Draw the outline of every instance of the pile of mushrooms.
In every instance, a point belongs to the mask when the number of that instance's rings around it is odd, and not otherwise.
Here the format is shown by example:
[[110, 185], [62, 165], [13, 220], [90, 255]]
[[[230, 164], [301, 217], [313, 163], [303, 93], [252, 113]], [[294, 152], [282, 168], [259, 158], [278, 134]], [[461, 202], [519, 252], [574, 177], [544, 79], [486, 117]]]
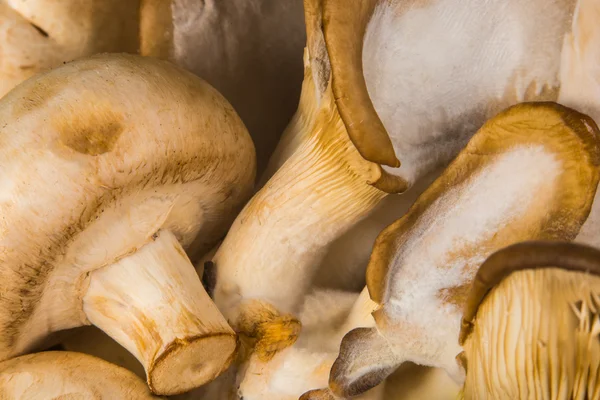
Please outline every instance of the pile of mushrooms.
[[[0, 398], [152, 398], [156, 395], [180, 399], [255, 400], [329, 399], [392, 400], [432, 396], [431, 386], [440, 386], [436, 396], [454, 397], [461, 384], [464, 399], [556, 397], [558, 392], [594, 398], [600, 361], [595, 355], [596, 273], [600, 250], [571, 243], [579, 242], [600, 248], [600, 200], [596, 201], [600, 176], [600, 37], [598, 0], [508, 1], [298, 0], [271, 2], [267, 0], [166, 0], [96, 1], [0, 0], [0, 293]], [[523, 371], [532, 354], [545, 360], [533, 378]], [[537, 311], [523, 326], [524, 336], [515, 335], [517, 315]], [[505, 360], [509, 365], [504, 383], [492, 377]], [[499, 359], [494, 352], [504, 345], [514, 359]], [[304, 40], [304, 79], [300, 87], [300, 50]], [[411, 378], [411, 371], [431, 376], [431, 380]], [[557, 351], [565, 353], [557, 364], [549, 358]], [[293, 117], [291, 107], [300, 93], [299, 105]], [[58, 343], [65, 351], [45, 351]]]

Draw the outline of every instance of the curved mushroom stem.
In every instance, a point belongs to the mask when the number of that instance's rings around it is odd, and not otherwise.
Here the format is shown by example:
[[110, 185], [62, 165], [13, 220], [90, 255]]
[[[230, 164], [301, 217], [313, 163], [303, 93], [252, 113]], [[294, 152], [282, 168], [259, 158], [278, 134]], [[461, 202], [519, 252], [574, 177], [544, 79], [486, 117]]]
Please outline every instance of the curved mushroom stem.
[[[218, 277], [215, 292], [215, 302], [237, 329], [253, 336], [257, 326], [268, 322], [274, 330], [281, 325], [280, 313], [296, 313], [315, 273], [315, 269], [329, 244], [367, 214], [387, 194], [368, 183], [377, 179], [378, 165], [363, 160], [350, 141], [330, 96], [326, 95], [323, 106], [310, 135], [260, 191], [255, 195], [235, 221], [214, 259]], [[283, 347], [293, 343], [282, 334]]]
[[199, 386], [213, 379], [225, 370], [233, 360], [237, 344], [235, 334], [206, 293], [192, 265], [175, 236], [170, 231], [160, 231], [152, 240], [134, 253], [112, 264], [90, 273], [89, 287], [83, 298], [84, 311], [90, 322], [102, 329], [129, 351], [142, 363], [146, 371], [148, 383], [153, 392], [161, 394], [177, 394]]

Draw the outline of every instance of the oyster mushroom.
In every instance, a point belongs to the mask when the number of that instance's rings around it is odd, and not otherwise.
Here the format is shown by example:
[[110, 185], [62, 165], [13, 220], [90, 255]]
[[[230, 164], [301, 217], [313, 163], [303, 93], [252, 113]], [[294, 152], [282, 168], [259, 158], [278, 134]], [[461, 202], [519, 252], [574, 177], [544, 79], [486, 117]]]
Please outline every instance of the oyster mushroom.
[[130, 371], [94, 357], [78, 353], [53, 351], [22, 356], [0, 363], [0, 398], [5, 399], [75, 399], [125, 399], [140, 400], [159, 399], [151, 394], [146, 384]]
[[88, 324], [96, 325], [133, 354], [144, 366], [151, 389], [158, 394], [176, 394], [210, 381], [227, 367], [235, 355], [237, 337], [204, 290], [189, 258], [196, 259], [216, 243], [251, 192], [255, 173], [255, 155], [250, 137], [235, 111], [218, 92], [195, 76], [162, 60], [126, 55], [109, 55], [73, 62], [24, 82], [0, 100], [0, 182], [0, 277], [3, 285], [0, 301], [0, 360], [14, 357], [32, 349], [49, 333]]
[[377, 325], [373, 328], [360, 328], [349, 332], [342, 341], [339, 355], [331, 370], [329, 386], [334, 394], [341, 397], [351, 397], [377, 385], [405, 361], [444, 369], [459, 382], [464, 377], [455, 359], [460, 350], [456, 340], [460, 326], [460, 315], [468, 288], [479, 266], [493, 251], [519, 241], [538, 239], [573, 240], [588, 216], [598, 184], [600, 159], [598, 128], [589, 117], [554, 103], [525, 103], [510, 108], [488, 121], [431, 187], [424, 192], [405, 216], [385, 229], [377, 239], [367, 271], [367, 284], [371, 299], [379, 305], [373, 315]]
[[526, 242], [510, 246], [491, 255], [478, 271], [465, 304], [460, 340], [464, 350], [460, 357], [466, 370], [466, 378], [461, 398], [468, 399], [590, 399], [600, 397], [600, 345], [598, 341], [600, 304], [600, 250], [574, 243], [548, 242]]
[[[305, 76], [298, 110], [285, 132], [263, 178], [264, 186], [247, 205], [235, 222], [214, 259], [218, 277], [214, 300], [236, 329], [248, 335], [281, 339], [259, 348], [281, 349], [293, 343], [299, 329], [296, 316], [318, 270], [330, 244], [368, 215], [386, 194], [403, 192], [438, 167], [448, 163], [488, 119], [507, 107], [524, 101], [557, 100], [561, 85], [560, 70], [564, 38], [571, 33], [576, 1], [493, 1], [433, 2], [373, 0], [348, 2], [341, 0], [305, 0], [307, 46], [305, 52]], [[265, 334], [276, 329], [277, 335]]]

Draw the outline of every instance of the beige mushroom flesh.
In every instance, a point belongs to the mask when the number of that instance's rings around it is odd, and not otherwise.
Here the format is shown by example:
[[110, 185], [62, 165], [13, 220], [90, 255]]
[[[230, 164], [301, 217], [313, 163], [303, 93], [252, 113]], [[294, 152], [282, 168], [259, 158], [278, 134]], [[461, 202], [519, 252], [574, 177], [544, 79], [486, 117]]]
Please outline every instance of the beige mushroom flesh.
[[[264, 185], [237, 218], [214, 259], [217, 271], [215, 301], [235, 328], [247, 335], [272, 339], [260, 341], [257, 350], [268, 358], [272, 353], [293, 343], [299, 332], [298, 317], [303, 301], [313, 281], [328, 265], [322, 263], [330, 244], [366, 217], [388, 193], [401, 193], [453, 159], [485, 121], [507, 107], [525, 101], [556, 101], [564, 88], [561, 76], [565, 38], [569, 36], [579, 49], [584, 42], [583, 28], [579, 22], [588, 0], [522, 2], [510, 0], [508, 4], [493, 1], [433, 2], [373, 0], [351, 2], [340, 0], [305, 0], [305, 13], [307, 32], [304, 82], [297, 112], [286, 130], [263, 178]], [[350, 264], [352, 268], [364, 268], [359, 262]], [[432, 77], [427, 82], [414, 76]], [[569, 105], [579, 106], [575, 98]]]
[[419, 198], [407, 214], [384, 230], [377, 239], [367, 271], [367, 285], [371, 299], [378, 305], [373, 314], [376, 327], [355, 329], [347, 334], [341, 344], [339, 355], [331, 370], [329, 385], [331, 392], [340, 397], [355, 396], [377, 385], [405, 361], [444, 369], [459, 383], [464, 375], [454, 359], [461, 350], [456, 341], [458, 334], [462, 309], [469, 286], [480, 264], [494, 251], [519, 241], [539, 239], [570, 240], [575, 238], [589, 214], [600, 176], [599, 130], [591, 118], [555, 103], [525, 103], [507, 109], [487, 122], [474, 136], [466, 147], [437, 180]]
[[162, 60], [126, 55], [107, 55], [76, 61], [24, 82], [0, 100], [0, 188], [0, 278], [4, 285], [0, 305], [0, 359], [8, 359], [32, 350], [50, 333], [88, 324], [96, 325], [133, 354], [144, 367], [151, 390], [159, 394], [180, 393], [210, 381], [226, 369], [235, 356], [237, 337], [203, 288], [191, 262], [209, 250], [219, 240], [251, 192], [255, 175], [255, 155], [252, 141], [235, 111], [217, 91], [190, 73]]
[[598, 249], [577, 244], [556, 242], [524, 242], [503, 249], [490, 256], [477, 272], [466, 303], [460, 339], [464, 351], [459, 358], [467, 373], [461, 399], [475, 400], [482, 399], [530, 399], [543, 400], [594, 399], [600, 397], [600, 344], [598, 340], [600, 304], [600, 253]]
[[57, 399], [87, 399], [91, 400], [122, 399], [141, 400], [160, 399], [151, 394], [147, 385], [132, 372], [97, 358], [79, 353], [54, 351], [21, 356], [0, 363], [0, 399], [25, 399], [34, 400]]

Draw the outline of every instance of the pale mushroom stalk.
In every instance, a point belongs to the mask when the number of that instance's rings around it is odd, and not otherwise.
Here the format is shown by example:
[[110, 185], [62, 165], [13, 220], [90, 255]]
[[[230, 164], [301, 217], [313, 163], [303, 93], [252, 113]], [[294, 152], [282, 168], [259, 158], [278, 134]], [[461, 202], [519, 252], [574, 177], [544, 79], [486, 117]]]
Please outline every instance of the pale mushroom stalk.
[[151, 394], [144, 382], [131, 372], [125, 369], [88, 355], [72, 352], [53, 351], [26, 355], [6, 361], [0, 363], [0, 399], [120, 399], [143, 400], [160, 399]]
[[[259, 338], [256, 349], [266, 360], [277, 351], [293, 343], [297, 336], [299, 325], [296, 317], [319, 264], [329, 244], [369, 213], [388, 192], [403, 192], [407, 182], [384, 172], [380, 163], [398, 164], [388, 140], [383, 143], [368, 143], [367, 148], [372, 152], [377, 145], [381, 146], [383, 154], [372, 157], [375, 161], [365, 158], [356, 146], [338, 112], [338, 104], [333, 94], [325, 45], [319, 31], [308, 28], [308, 49], [305, 55], [305, 80], [300, 107], [272, 163], [272, 169], [280, 167], [238, 216], [214, 258], [217, 274], [215, 301], [234, 328], [250, 336]], [[319, 23], [309, 8], [306, 12], [308, 25]], [[315, 7], [310, 1], [304, 6]]]
[[459, 342], [465, 348], [459, 359], [466, 370], [466, 378], [461, 399], [476, 400], [491, 399], [530, 399], [543, 400], [594, 399], [600, 397], [600, 343], [597, 338], [600, 333], [600, 253], [597, 249], [577, 244], [557, 242], [524, 242], [503, 249], [490, 256], [478, 271], [466, 302]]
[[589, 214], [600, 175], [599, 130], [591, 118], [555, 103], [526, 103], [509, 108], [487, 122], [434, 184], [422, 194], [407, 214], [384, 230], [377, 239], [367, 271], [367, 284], [371, 299], [380, 305], [373, 315], [377, 325], [372, 329], [354, 329], [342, 341], [338, 358], [331, 370], [329, 386], [334, 394], [341, 397], [355, 396], [380, 383], [403, 362], [408, 361], [423, 365], [443, 368], [460, 383], [463, 373], [454, 359], [461, 349], [455, 341], [460, 327], [460, 314], [468, 288], [479, 266], [493, 251], [519, 241], [538, 239], [571, 240], [575, 238]]
[[251, 139], [237, 114], [218, 92], [197, 77], [165, 61], [134, 56], [108, 55], [77, 61], [31, 79], [14, 89], [0, 101], [0, 120], [9, 122], [0, 128], [0, 151], [2, 155], [0, 207], [0, 276], [4, 285], [0, 311], [0, 360], [32, 350], [48, 333], [95, 323], [139, 359], [145, 370], [151, 390], [160, 394], [177, 394], [213, 380], [231, 364], [237, 347], [237, 337], [204, 290], [188, 256], [195, 260], [217, 242], [251, 192], [255, 173], [255, 156]]

